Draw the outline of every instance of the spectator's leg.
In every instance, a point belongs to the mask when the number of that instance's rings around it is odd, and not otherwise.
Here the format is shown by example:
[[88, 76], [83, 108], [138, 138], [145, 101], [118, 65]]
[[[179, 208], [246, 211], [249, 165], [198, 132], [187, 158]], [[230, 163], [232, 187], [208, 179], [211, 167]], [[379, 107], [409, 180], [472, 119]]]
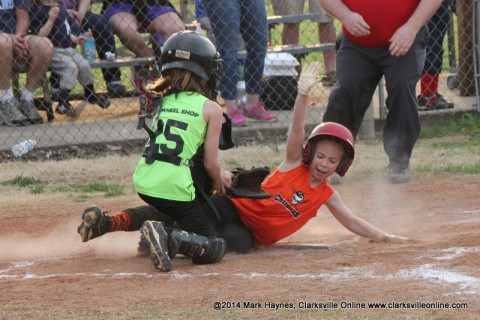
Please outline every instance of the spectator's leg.
[[78, 72], [78, 80], [83, 87], [84, 91], [85, 97], [89, 103], [96, 104], [105, 109], [110, 106], [110, 102], [108, 99], [98, 96], [95, 91], [94, 86], [95, 78], [93, 74], [89, 63], [79, 52], [74, 49], [66, 49], [69, 53], [74, 63], [76, 64]]
[[[96, 50], [100, 59], [104, 60], [106, 56], [105, 53], [110, 52], [116, 55], [116, 50], [114, 34], [109, 22], [108, 19], [103, 16], [88, 11], [85, 16], [82, 26], [82, 31], [92, 30], [95, 41]], [[121, 79], [121, 73], [119, 67], [115, 67], [111, 68], [102, 68], [102, 73], [109, 93], [116, 94], [121, 94], [126, 91], [125, 87], [120, 83]]]
[[[10, 36], [5, 33], [0, 33], [0, 62], [1, 60], [0, 67], [0, 90], [4, 91], [11, 90], [11, 86], [10, 82], [12, 77], [13, 51], [13, 44], [11, 40]], [[13, 92], [11, 97], [13, 100]]]
[[283, 24], [282, 33], [282, 44], [285, 45], [297, 45], [299, 42], [299, 27], [300, 27], [299, 23], [285, 23]]
[[258, 100], [262, 89], [261, 86], [268, 43], [268, 36], [267, 15], [265, 5], [263, 0], [246, 0], [241, 3], [240, 31], [245, 43], [247, 54], [245, 62], [245, 78], [247, 98], [244, 115], [250, 118], [263, 121], [276, 121], [277, 117], [265, 111], [263, 104]]
[[122, 43], [138, 57], [154, 57], [153, 49], [149, 48], [146, 42], [143, 37], [139, 32], [140, 26], [136, 19], [135, 15], [125, 12], [120, 12], [115, 14], [110, 18], [110, 22], [115, 33], [119, 38]]
[[[273, 11], [275, 15], [287, 15], [302, 14], [304, 11], [304, 0], [272, 0]], [[297, 45], [299, 42], [300, 23], [285, 23], [282, 28], [282, 32], [281, 36], [283, 45]]]
[[27, 79], [24, 87], [21, 92], [21, 95], [18, 101], [18, 107], [20, 110], [26, 117], [31, 124], [40, 124], [44, 122], [37, 110], [33, 102], [35, 89], [39, 87], [48, 68], [51, 57], [53, 53], [53, 47], [50, 41], [46, 38], [35, 36], [27, 36], [29, 49], [29, 54], [27, 68]]
[[[336, 39], [336, 31], [333, 22], [327, 23], [319, 23], [318, 26], [319, 39], [321, 44], [335, 43]], [[331, 74], [335, 74], [335, 63], [336, 55], [334, 50], [329, 51], [323, 51], [324, 65], [325, 72], [327, 75]]]
[[183, 22], [177, 14], [171, 11], [172, 9], [169, 7], [151, 7], [148, 17], [153, 18], [147, 28], [147, 31], [151, 33], [156, 32], [163, 34], [165, 41], [174, 33], [185, 30], [185, 27]]
[[266, 12], [265, 6], [263, 0], [247, 0], [242, 2], [241, 6], [242, 14], [240, 18], [240, 32], [245, 42], [247, 54], [245, 62], [245, 74], [246, 90], [247, 94], [252, 94], [259, 95], [261, 91], [261, 82], [263, 75], [265, 60], [268, 44], [268, 34]]
[[421, 90], [418, 100], [419, 108], [429, 110], [454, 108], [454, 104], [447, 101], [438, 91], [440, 74], [442, 70], [444, 49], [443, 48], [443, 42], [447, 32], [450, 18], [449, 9], [449, 0], [444, 0], [439, 8], [429, 21], [427, 25], [430, 35], [428, 44], [426, 50], [426, 55], [425, 66], [420, 80]]
[[56, 48], [51, 60], [50, 69], [60, 77], [60, 81], [59, 83], [60, 89], [58, 93], [58, 103], [56, 109], [56, 113], [70, 117], [76, 117], [78, 112], [69, 104], [69, 98], [71, 90], [76, 86], [78, 74], [78, 70], [77, 66], [71, 57], [67, 50], [76, 50], [72, 48], [62, 49]]
[[9, 35], [5, 33], [0, 33], [0, 92], [1, 96], [0, 111], [0, 124], [4, 124], [10, 126], [23, 126], [29, 124], [30, 122], [20, 111], [14, 98], [14, 94], [10, 82], [12, 78], [12, 71], [14, 62], [13, 55], [13, 43]]
[[[320, 16], [317, 27], [318, 29], [318, 36], [320, 44], [335, 43], [337, 35], [335, 27], [333, 23], [333, 18], [327, 14], [323, 8], [319, 4], [316, 0], [309, 0], [309, 12], [312, 13], [319, 14]], [[323, 51], [324, 76], [322, 78], [322, 84], [325, 86], [332, 86], [336, 83], [335, 68], [335, 63], [336, 55], [334, 50], [329, 51]]]
[[239, 51], [240, 37], [240, 19], [241, 11], [239, 1], [217, 0], [201, 0], [204, 6], [211, 23], [213, 33], [216, 40], [217, 49], [221, 56], [223, 61], [223, 67], [220, 71], [220, 77], [219, 86], [222, 98], [225, 100], [225, 105], [229, 115], [232, 120], [234, 126], [240, 126], [245, 125], [245, 121], [242, 116], [236, 102], [237, 90], [237, 75], [238, 67], [237, 52]]
[[35, 36], [30, 36], [28, 41], [29, 49], [30, 47], [29, 64], [27, 74], [27, 78], [25, 86], [26, 89], [31, 92], [34, 92], [40, 85], [44, 75], [48, 69], [50, 60], [51, 60], [53, 53], [53, 47], [50, 41], [46, 38]]

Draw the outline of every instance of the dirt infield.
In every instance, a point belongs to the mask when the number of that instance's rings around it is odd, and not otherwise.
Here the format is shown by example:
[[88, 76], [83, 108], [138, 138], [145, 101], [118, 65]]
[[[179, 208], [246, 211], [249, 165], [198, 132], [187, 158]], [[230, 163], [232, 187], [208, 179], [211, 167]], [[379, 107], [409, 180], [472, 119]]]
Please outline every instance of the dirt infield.
[[[320, 210], [318, 218], [284, 242], [269, 248], [259, 248], [246, 255], [228, 254], [221, 263], [205, 266], [192, 265], [187, 258], [174, 259], [174, 272], [161, 273], [154, 270], [148, 258], [137, 256], [136, 249], [139, 233], [115, 233], [82, 245], [76, 230], [85, 201], [72, 200], [71, 195], [60, 193], [28, 196], [24, 202], [18, 195], [2, 193], [0, 204], [1, 211], [0, 238], [0, 319], [158, 319], [162, 318], [205, 319], [222, 318], [249, 319], [256, 317], [263, 319], [289, 318], [294, 319], [408, 318], [465, 319], [478, 317], [480, 309], [480, 272], [478, 267], [480, 259], [480, 203], [479, 199], [480, 180], [478, 175], [437, 175], [417, 174], [410, 184], [393, 186], [378, 176], [348, 179], [337, 187], [346, 202], [359, 215], [385, 229], [415, 239], [409, 244], [371, 243], [346, 231], [324, 209]], [[100, 195], [87, 200], [113, 211], [141, 203], [134, 194], [109, 198]], [[288, 248], [284, 244], [300, 244], [319, 245], [319, 249], [308, 248], [303, 250]], [[367, 304], [376, 302], [388, 304], [377, 309]], [[215, 310], [214, 303], [218, 301], [223, 310]]]
[[[356, 161], [341, 184], [336, 186], [345, 202], [355, 213], [381, 228], [412, 239], [410, 243], [398, 244], [372, 243], [347, 231], [323, 208], [307, 226], [283, 242], [268, 248], [258, 248], [246, 255], [228, 254], [221, 263], [205, 266], [193, 265], [187, 258], [174, 259], [174, 271], [166, 274], [155, 271], [148, 258], [136, 255], [139, 232], [109, 234], [88, 243], [82, 243], [76, 231], [84, 207], [94, 204], [112, 212], [141, 204], [131, 185], [131, 174], [138, 160], [134, 152], [129, 156], [98, 152], [98, 157], [72, 158], [62, 161], [17, 161], [0, 163], [0, 319], [253, 319], [420, 319], [476, 319], [480, 313], [480, 272], [478, 266], [480, 255], [480, 223], [480, 174], [427, 173], [442, 172], [464, 165], [473, 167], [478, 161], [478, 148], [464, 148], [465, 136], [418, 141], [412, 160], [412, 182], [404, 185], [390, 185], [385, 176], [385, 155], [380, 141], [356, 144]], [[239, 147], [222, 153], [222, 162], [229, 167], [280, 163], [285, 145], [272, 143]], [[94, 182], [126, 186], [123, 194], [108, 196], [103, 192], [80, 193], [76, 188]], [[21, 176], [34, 178], [43, 183], [41, 187], [25, 187], [13, 186], [3, 183]], [[310, 246], [299, 251], [300, 246]]]

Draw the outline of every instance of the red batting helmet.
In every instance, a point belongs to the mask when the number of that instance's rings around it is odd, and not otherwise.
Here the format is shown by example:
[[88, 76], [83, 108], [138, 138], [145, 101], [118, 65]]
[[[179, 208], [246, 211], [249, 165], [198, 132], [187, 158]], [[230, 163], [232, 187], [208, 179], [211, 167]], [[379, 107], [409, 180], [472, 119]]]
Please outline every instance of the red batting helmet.
[[328, 137], [344, 145], [345, 153], [343, 158], [336, 169], [336, 173], [343, 177], [354, 160], [354, 140], [352, 134], [349, 129], [337, 123], [331, 122], [325, 122], [314, 128], [307, 140], [305, 147], [303, 160], [307, 165], [312, 161], [314, 154], [314, 150], [312, 144], [324, 137]]

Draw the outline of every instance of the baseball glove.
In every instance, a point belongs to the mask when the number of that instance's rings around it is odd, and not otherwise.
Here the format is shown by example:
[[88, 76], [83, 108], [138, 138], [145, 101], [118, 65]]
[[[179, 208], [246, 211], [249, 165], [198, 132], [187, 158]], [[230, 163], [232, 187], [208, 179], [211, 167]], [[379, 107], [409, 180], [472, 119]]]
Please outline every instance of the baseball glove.
[[230, 188], [227, 188], [226, 191], [227, 195], [238, 198], [265, 199], [273, 196], [261, 189], [261, 184], [266, 177], [270, 174], [270, 169], [267, 167], [252, 167], [252, 169], [247, 170], [243, 168], [238, 168], [234, 171], [231, 172], [235, 174]]

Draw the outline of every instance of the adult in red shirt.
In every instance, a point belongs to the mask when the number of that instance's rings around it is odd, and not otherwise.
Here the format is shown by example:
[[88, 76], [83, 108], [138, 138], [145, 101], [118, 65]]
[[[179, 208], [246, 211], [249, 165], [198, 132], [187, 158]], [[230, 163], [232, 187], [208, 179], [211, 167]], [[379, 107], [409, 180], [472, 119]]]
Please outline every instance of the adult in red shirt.
[[342, 124], [351, 130], [354, 137], [358, 133], [363, 117], [371, 102], [374, 92], [382, 77], [385, 77], [387, 96], [386, 103], [388, 111], [383, 133], [384, 149], [389, 158], [389, 177], [391, 184], [410, 182], [409, 163], [413, 148], [420, 132], [420, 122], [417, 109], [416, 86], [422, 72], [426, 55], [426, 47], [428, 40], [428, 31], [425, 25], [441, 4], [441, 0], [405, 0], [399, 1], [367, 0], [317, 0], [324, 9], [342, 23], [343, 29], [337, 40], [337, 84], [331, 91], [323, 121], [330, 121]]

